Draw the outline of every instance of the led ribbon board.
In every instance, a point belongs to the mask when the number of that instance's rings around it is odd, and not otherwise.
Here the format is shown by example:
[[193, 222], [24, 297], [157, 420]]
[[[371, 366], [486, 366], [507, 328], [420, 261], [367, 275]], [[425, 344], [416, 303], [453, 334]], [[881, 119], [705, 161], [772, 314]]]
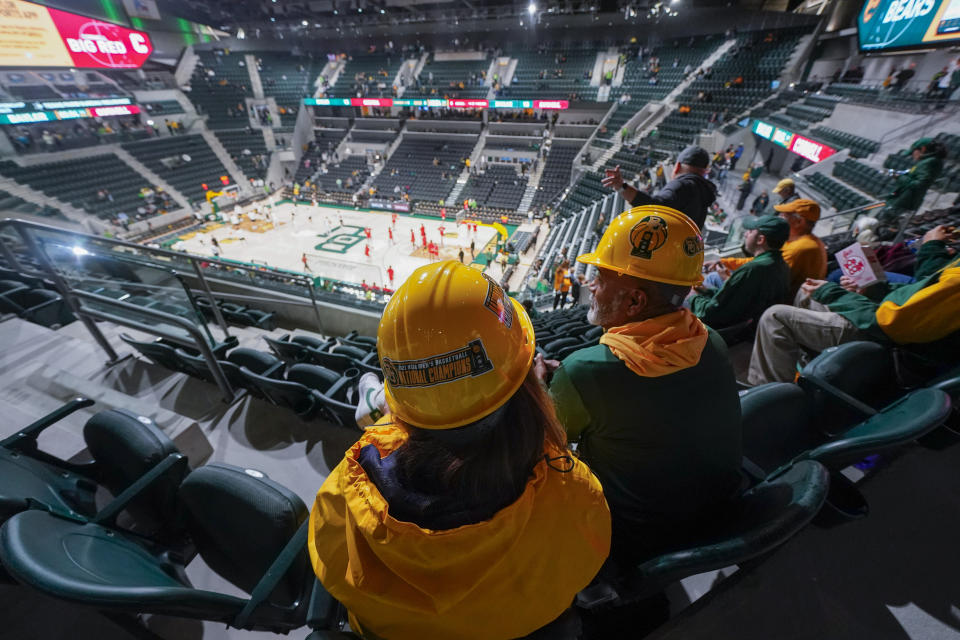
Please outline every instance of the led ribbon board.
[[122, 116], [141, 113], [139, 106], [131, 104], [130, 98], [111, 98], [109, 99], [99, 99], [22, 102], [0, 103], [0, 125], [16, 125], [82, 118]]
[[103, 21], [19, 0], [1, 0], [0, 5], [0, 67], [59, 67], [125, 69], [141, 67], [153, 51], [152, 43], [146, 33]]
[[308, 106], [411, 107], [432, 107], [462, 109], [540, 109], [565, 110], [569, 108], [569, 100], [496, 100], [474, 99], [406, 99], [376, 98], [306, 98], [302, 102]]
[[819, 162], [836, 153], [836, 149], [824, 144], [768, 123], [755, 119], [750, 130], [757, 135], [787, 149], [792, 152], [815, 163]]
[[960, 43], [960, 0], [867, 0], [857, 19], [859, 47], [863, 51], [874, 51], [950, 45]]

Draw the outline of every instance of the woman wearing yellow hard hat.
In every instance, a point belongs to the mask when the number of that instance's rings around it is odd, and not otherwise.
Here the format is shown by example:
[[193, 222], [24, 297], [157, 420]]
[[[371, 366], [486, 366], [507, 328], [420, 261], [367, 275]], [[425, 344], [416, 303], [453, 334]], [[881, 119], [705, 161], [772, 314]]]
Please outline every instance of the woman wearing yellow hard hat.
[[531, 371], [535, 338], [527, 312], [491, 278], [454, 260], [421, 267], [394, 293], [381, 319], [378, 342], [389, 414], [364, 433], [320, 488], [311, 516], [309, 551], [314, 570], [326, 589], [349, 609], [351, 626], [366, 638], [490, 640], [520, 638], [557, 620], [598, 571], [609, 552], [610, 514], [599, 483], [587, 467], [568, 453], [565, 437], [546, 392]]

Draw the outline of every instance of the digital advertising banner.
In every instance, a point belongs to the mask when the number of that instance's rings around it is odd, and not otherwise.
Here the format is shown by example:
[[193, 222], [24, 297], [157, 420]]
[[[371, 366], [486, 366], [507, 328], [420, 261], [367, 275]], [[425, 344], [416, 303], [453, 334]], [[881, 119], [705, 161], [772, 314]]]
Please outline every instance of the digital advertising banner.
[[141, 68], [153, 51], [151, 40], [146, 33], [118, 25], [20, 0], [0, 0], [0, 67], [60, 67], [122, 69]]
[[409, 99], [377, 98], [306, 98], [302, 102], [308, 106], [346, 106], [375, 107], [433, 107], [463, 109], [516, 109], [520, 108], [529, 109], [545, 109], [564, 110], [569, 109], [569, 100], [494, 100], [490, 101], [483, 99]]
[[817, 163], [836, 153], [837, 150], [823, 143], [816, 141], [769, 123], [758, 120], [754, 120], [751, 131], [755, 134], [776, 144], [812, 162]]
[[960, 43], [960, 0], [868, 0], [864, 5], [858, 18], [858, 32], [859, 46], [862, 51], [896, 50], [954, 45]]

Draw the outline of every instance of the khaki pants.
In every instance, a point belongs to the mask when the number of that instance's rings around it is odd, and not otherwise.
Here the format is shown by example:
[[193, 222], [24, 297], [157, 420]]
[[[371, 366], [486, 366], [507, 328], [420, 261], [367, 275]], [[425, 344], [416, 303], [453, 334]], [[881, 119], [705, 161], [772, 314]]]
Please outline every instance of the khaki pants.
[[859, 339], [865, 339], [864, 334], [841, 315], [832, 312], [824, 305], [810, 299], [807, 295], [800, 291], [795, 302], [797, 306], [775, 305], [766, 310], [760, 319], [749, 367], [748, 382], [753, 385], [775, 382], [792, 382], [795, 378], [797, 362], [801, 354], [801, 348], [819, 352], [829, 347]]

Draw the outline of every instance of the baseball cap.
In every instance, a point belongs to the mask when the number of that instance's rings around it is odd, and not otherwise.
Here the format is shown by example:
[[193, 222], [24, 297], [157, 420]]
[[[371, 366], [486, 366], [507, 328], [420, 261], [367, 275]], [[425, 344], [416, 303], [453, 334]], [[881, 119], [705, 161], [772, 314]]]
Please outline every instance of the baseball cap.
[[921, 147], [928, 146], [935, 141], [931, 137], [925, 137], [917, 140], [912, 144], [909, 150], [911, 153], [915, 150]]
[[786, 203], [774, 205], [774, 209], [779, 212], [790, 213], [796, 214], [809, 222], [816, 222], [820, 219], [821, 211], [820, 206], [814, 201], [810, 199], [798, 199]]
[[770, 215], [756, 217], [748, 216], [744, 219], [743, 228], [750, 230], [756, 229], [766, 237], [770, 246], [774, 248], [780, 248], [788, 238], [790, 231], [789, 224], [783, 219], [778, 216]]
[[709, 167], [710, 163], [710, 156], [707, 151], [700, 147], [692, 144], [681, 151], [677, 159], [679, 163], [684, 164], [703, 169]]
[[795, 187], [795, 183], [791, 178], [787, 178], [779, 181], [772, 191], [774, 194], [779, 194], [781, 190], [787, 187]]

